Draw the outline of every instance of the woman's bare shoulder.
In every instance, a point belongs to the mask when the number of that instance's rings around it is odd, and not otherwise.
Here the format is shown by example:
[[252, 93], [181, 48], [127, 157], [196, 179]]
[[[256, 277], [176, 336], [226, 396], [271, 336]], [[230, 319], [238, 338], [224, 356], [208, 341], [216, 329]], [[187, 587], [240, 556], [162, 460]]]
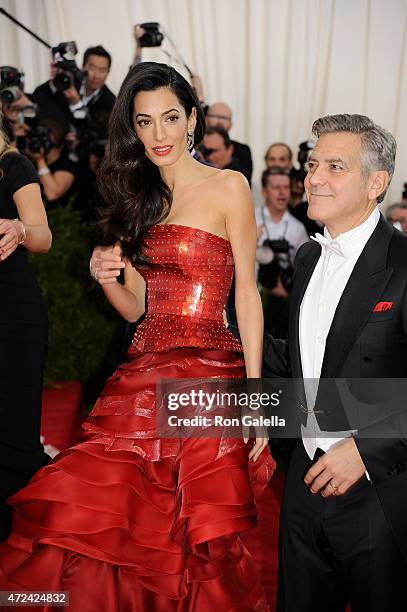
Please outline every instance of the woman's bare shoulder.
[[226, 169], [223, 170], [214, 168], [210, 168], [207, 176], [206, 185], [209, 190], [214, 192], [222, 198], [226, 195], [231, 195], [244, 197], [251, 194], [250, 187], [244, 175], [237, 171]]

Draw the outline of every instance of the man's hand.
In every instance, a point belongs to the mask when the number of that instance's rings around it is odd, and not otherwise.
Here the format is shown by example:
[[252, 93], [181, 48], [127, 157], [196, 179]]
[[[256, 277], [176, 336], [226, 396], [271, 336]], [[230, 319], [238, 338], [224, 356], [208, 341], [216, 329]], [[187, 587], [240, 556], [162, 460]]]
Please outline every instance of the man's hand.
[[270, 290], [270, 294], [276, 297], [281, 297], [285, 298], [289, 295], [283, 285], [280, 277], [278, 277], [277, 281], [277, 285], [271, 289]]
[[145, 34], [145, 32], [144, 28], [141, 27], [140, 24], [136, 24], [133, 28], [133, 34], [135, 41], [137, 45], [140, 45], [139, 39]]
[[308, 471], [304, 478], [304, 482], [308, 485], [312, 493], [316, 494], [320, 492], [323, 497], [328, 497], [332, 495], [339, 496], [345, 493], [357, 482], [365, 475], [366, 469], [353, 438], [348, 438], [338, 442], [327, 451]]
[[68, 132], [65, 138], [65, 142], [67, 147], [69, 151], [74, 152], [76, 148], [79, 144], [80, 142], [77, 136], [76, 132], [72, 131]]
[[71, 85], [70, 87], [63, 92], [69, 104], [72, 105], [77, 103], [80, 101], [80, 97], [78, 92], [75, 86]]

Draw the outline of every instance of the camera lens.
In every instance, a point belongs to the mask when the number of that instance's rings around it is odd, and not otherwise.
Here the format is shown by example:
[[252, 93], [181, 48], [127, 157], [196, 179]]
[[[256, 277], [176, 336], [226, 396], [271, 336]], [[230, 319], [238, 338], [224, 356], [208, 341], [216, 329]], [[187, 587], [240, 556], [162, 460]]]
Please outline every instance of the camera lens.
[[0, 92], [0, 96], [3, 103], [8, 104], [12, 103], [16, 101], [21, 97], [21, 93], [18, 87], [14, 86], [13, 86], [2, 89]]
[[36, 153], [40, 152], [41, 148], [41, 143], [39, 139], [38, 138], [34, 138], [30, 140], [28, 144], [28, 150], [32, 153]]
[[70, 73], [63, 72], [58, 74], [57, 74], [55, 78], [54, 79], [54, 84], [56, 88], [60, 91], [64, 91], [69, 88], [72, 84], [73, 80], [70, 74]]

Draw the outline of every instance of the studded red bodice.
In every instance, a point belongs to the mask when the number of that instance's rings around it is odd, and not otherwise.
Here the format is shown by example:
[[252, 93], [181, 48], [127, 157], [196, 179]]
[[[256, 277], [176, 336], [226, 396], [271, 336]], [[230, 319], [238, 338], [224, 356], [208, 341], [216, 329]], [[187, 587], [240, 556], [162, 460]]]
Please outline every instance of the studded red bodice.
[[172, 224], [154, 225], [146, 236], [147, 252], [151, 261], [159, 266], [154, 269], [139, 269], [147, 284], [147, 313], [143, 321], [137, 328], [132, 344], [133, 351], [162, 351], [176, 347], [187, 346], [238, 351], [242, 352], [242, 346], [225, 326], [223, 318], [223, 312], [233, 277], [234, 264], [230, 242], [216, 235], [195, 228]]

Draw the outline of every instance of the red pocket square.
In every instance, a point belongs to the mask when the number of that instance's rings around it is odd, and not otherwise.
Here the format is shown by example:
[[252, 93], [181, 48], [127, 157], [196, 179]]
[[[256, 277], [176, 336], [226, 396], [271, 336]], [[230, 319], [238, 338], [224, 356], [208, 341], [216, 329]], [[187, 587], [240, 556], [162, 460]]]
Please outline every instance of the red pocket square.
[[378, 302], [375, 306], [373, 310], [373, 312], [382, 312], [391, 310], [393, 306], [393, 302], [386, 302], [382, 301], [384, 302]]

